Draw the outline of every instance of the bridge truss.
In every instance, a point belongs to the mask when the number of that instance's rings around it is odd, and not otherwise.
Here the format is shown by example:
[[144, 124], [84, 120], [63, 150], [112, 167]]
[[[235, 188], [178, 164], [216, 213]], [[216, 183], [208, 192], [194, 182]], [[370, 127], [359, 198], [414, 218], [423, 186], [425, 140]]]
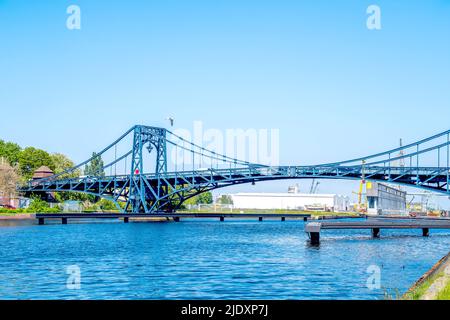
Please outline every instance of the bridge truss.
[[[47, 178], [29, 181], [26, 185], [18, 187], [20, 192], [27, 194], [57, 192], [80, 192], [105, 198], [113, 201], [122, 211], [135, 213], [174, 212], [188, 199], [204, 192], [237, 184], [286, 179], [340, 179], [359, 180], [363, 178], [370, 180], [414, 187], [450, 195], [450, 130], [404, 146], [369, 156], [341, 162], [302, 166], [270, 166], [251, 163], [211, 151], [166, 129], [139, 125], [133, 127], [106, 148], [89, 159], [73, 168]], [[113, 153], [113, 160], [97, 169], [96, 174], [86, 175], [82, 173], [85, 166], [92, 166], [98, 158]]]

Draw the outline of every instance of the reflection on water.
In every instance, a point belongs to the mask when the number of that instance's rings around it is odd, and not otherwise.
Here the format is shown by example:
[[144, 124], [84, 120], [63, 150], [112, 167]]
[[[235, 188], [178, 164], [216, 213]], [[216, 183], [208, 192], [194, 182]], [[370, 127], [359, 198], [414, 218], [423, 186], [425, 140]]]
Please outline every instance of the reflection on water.
[[[432, 230], [429, 238], [421, 237], [420, 230], [381, 230], [381, 239], [371, 239], [369, 231], [327, 230], [323, 232], [320, 248], [309, 246], [302, 221], [271, 221], [259, 222], [255, 221], [231, 220], [221, 223], [217, 221], [202, 221], [193, 219], [177, 223], [109, 223], [54, 225], [37, 226], [33, 225], [19, 225], [0, 228], [0, 298], [5, 299], [365, 299], [382, 299], [385, 290], [403, 292], [436, 262], [448, 252], [450, 232]], [[67, 266], [78, 265], [81, 271], [81, 290], [70, 290], [65, 287], [68, 279]], [[381, 288], [371, 291], [365, 286], [369, 275], [366, 271], [371, 264], [381, 268]]]

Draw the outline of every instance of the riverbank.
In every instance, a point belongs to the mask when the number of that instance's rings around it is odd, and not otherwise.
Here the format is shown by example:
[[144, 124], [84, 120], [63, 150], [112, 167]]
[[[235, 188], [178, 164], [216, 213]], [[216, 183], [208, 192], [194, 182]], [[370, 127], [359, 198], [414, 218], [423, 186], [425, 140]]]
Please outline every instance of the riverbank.
[[450, 252], [438, 262], [414, 284], [405, 294], [402, 298], [404, 300], [450, 300]]
[[35, 219], [35, 214], [1, 214], [0, 217], [0, 221], [11, 220], [28, 220]]

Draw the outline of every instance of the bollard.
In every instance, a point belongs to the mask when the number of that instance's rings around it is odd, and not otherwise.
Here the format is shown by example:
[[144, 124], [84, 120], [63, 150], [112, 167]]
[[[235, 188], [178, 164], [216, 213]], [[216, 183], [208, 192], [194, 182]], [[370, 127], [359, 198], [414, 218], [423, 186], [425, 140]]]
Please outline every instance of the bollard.
[[306, 224], [305, 228], [305, 232], [309, 235], [311, 245], [319, 245], [320, 243], [320, 239], [321, 223], [314, 222]]

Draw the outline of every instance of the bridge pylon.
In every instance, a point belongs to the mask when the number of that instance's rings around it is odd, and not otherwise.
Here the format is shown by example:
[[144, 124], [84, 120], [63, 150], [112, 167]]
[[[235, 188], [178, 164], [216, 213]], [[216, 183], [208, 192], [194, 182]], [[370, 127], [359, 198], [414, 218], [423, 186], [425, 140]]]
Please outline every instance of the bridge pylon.
[[[134, 130], [131, 168], [130, 177], [130, 184], [127, 202], [125, 206], [125, 211], [137, 213], [154, 211], [155, 207], [159, 205], [159, 200], [165, 192], [163, 187], [162, 178], [167, 172], [167, 156], [166, 129], [153, 127], [140, 126], [136, 126]], [[144, 174], [144, 149], [147, 149], [148, 153], [154, 152], [156, 156], [155, 171], [156, 180], [151, 183], [148, 182]]]

